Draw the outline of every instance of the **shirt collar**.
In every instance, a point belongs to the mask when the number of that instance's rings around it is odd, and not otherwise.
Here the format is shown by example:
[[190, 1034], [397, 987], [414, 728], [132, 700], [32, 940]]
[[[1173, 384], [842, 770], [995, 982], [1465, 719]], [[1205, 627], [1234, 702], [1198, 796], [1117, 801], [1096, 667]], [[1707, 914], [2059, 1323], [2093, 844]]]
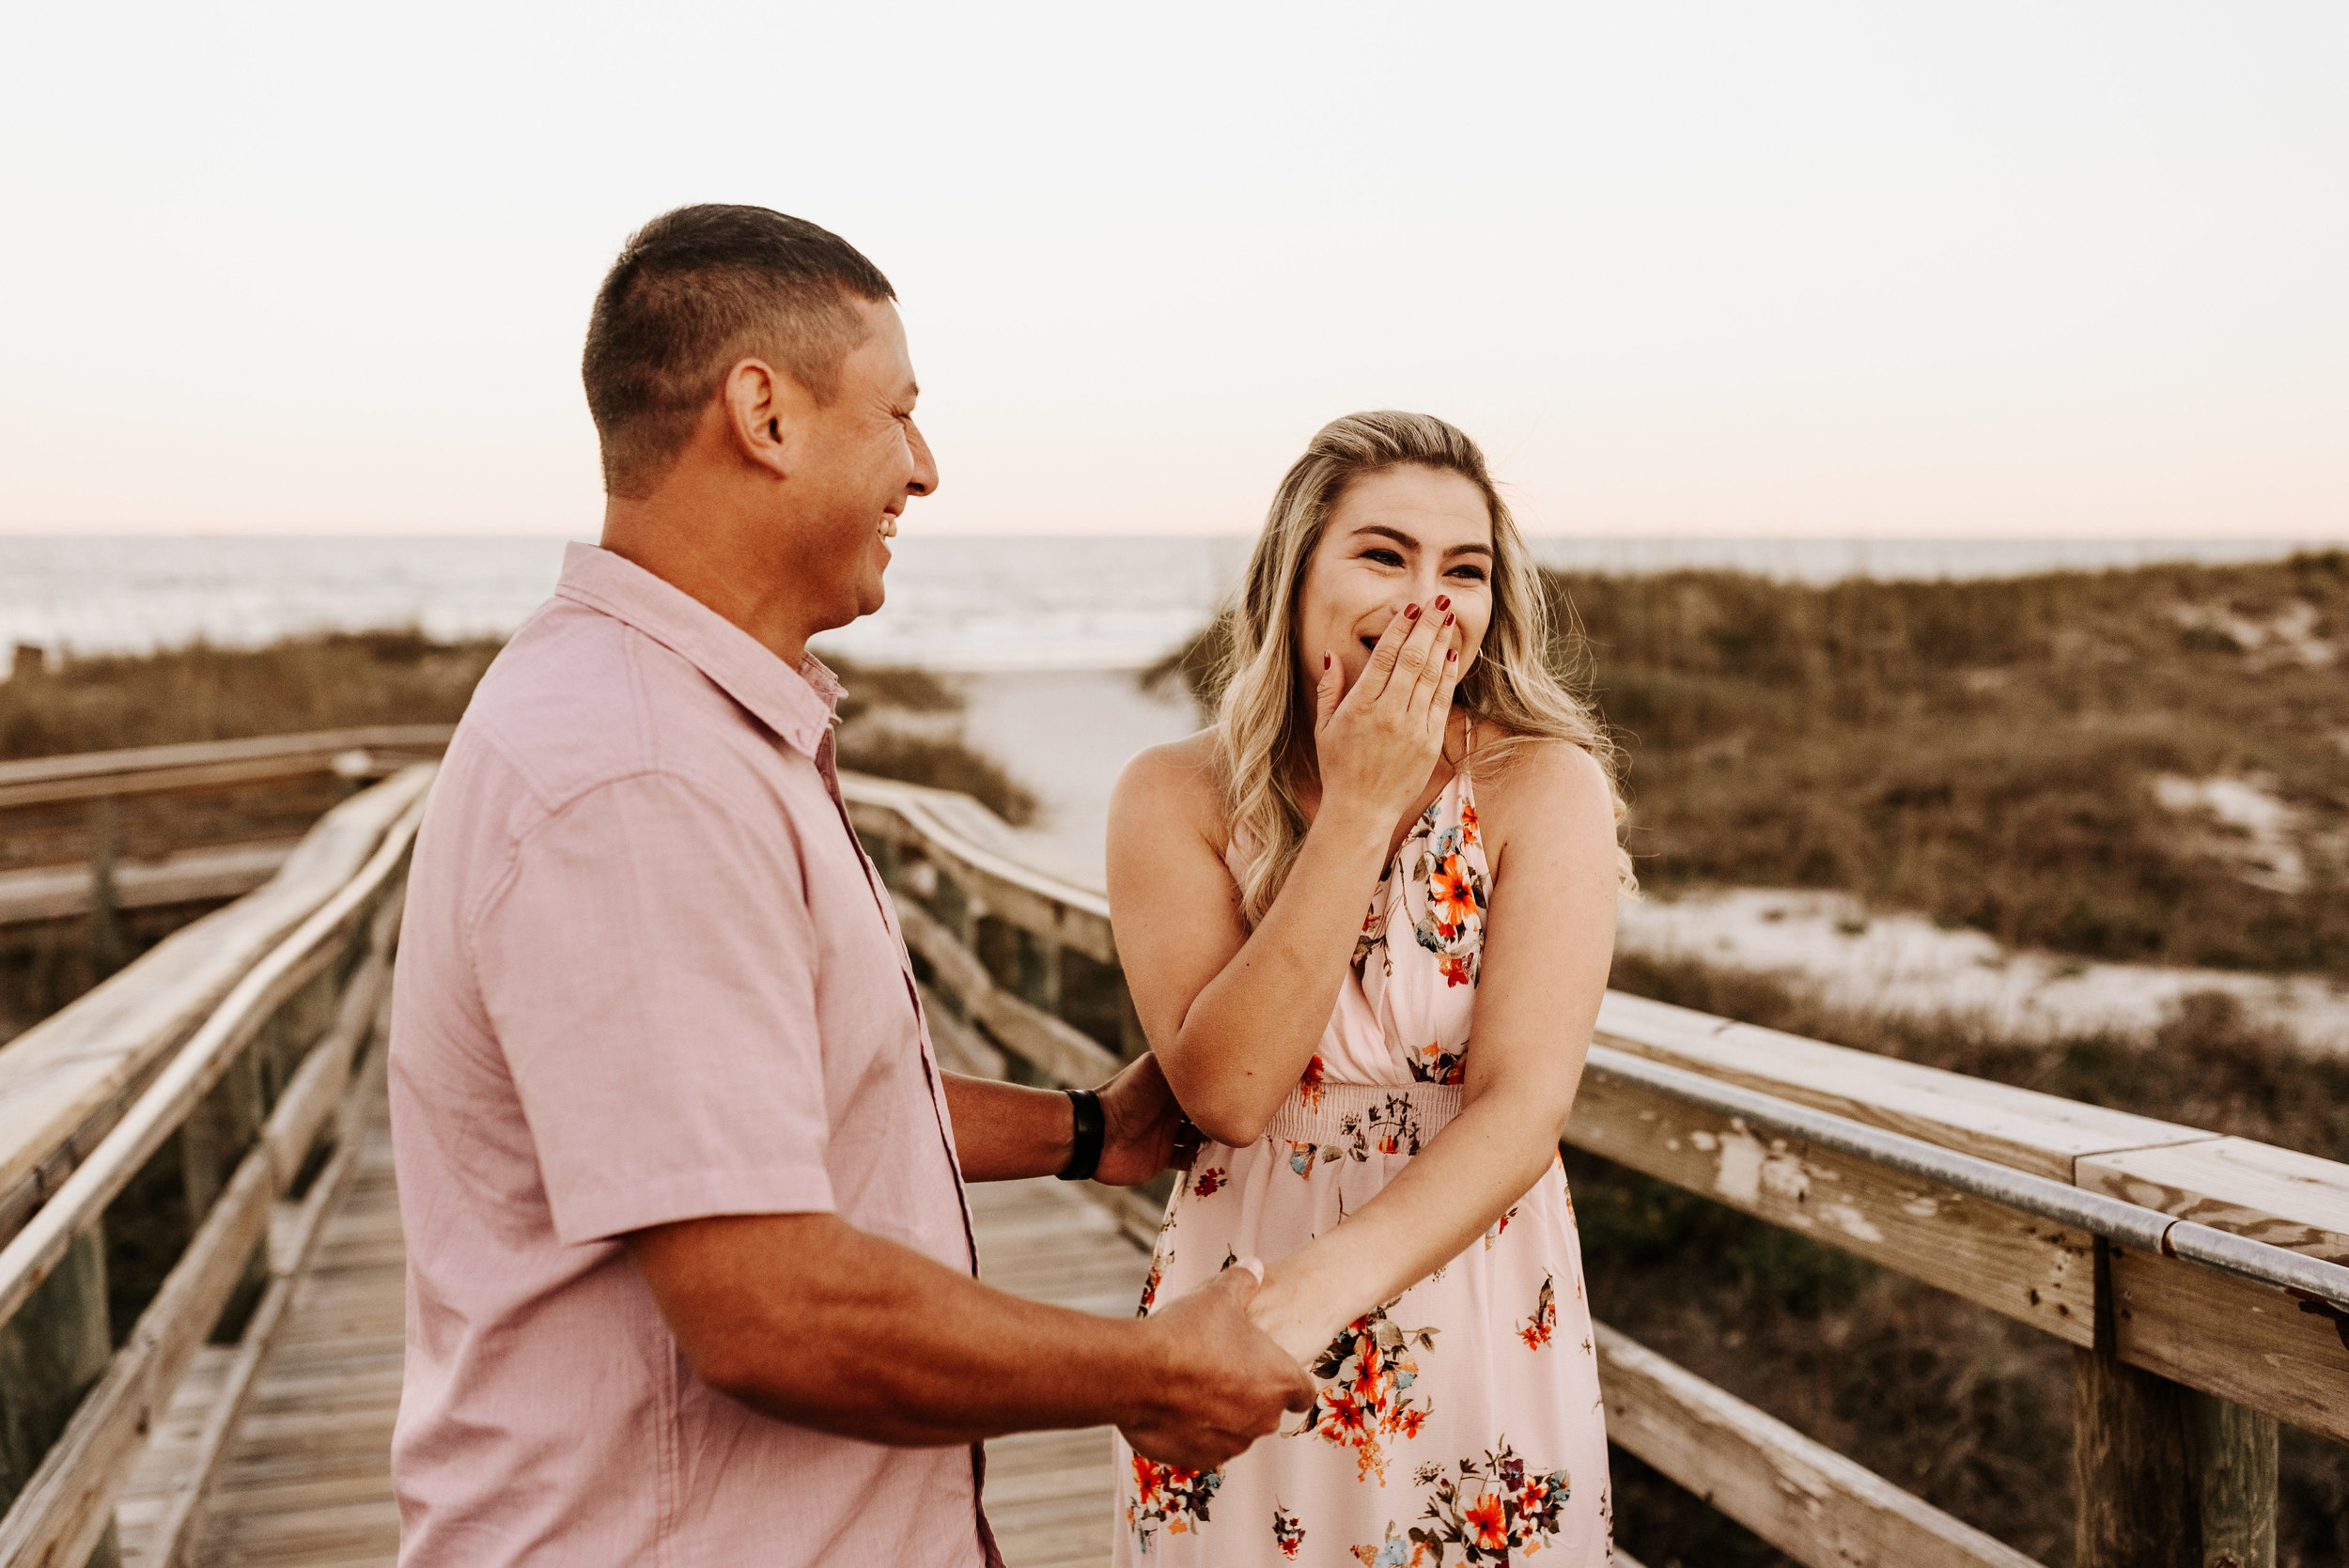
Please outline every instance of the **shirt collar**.
[[576, 541], [568, 544], [555, 595], [615, 618], [682, 657], [792, 747], [815, 757], [832, 722], [837, 703], [846, 692], [832, 673], [812, 654], [805, 655], [797, 672], [745, 631], [671, 583], [614, 552]]

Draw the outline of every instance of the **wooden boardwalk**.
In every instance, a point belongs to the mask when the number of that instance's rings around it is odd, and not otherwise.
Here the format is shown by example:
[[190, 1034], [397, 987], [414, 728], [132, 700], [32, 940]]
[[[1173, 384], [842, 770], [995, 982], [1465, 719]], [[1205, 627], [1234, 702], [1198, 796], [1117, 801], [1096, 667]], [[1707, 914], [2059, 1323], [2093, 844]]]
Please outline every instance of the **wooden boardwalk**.
[[[399, 1528], [388, 1473], [388, 1447], [400, 1390], [405, 1262], [384, 1110], [379, 1100], [349, 1195], [329, 1223], [240, 1427], [196, 1536], [192, 1568], [381, 1568], [395, 1560]], [[991, 1283], [1031, 1297], [1111, 1315], [1130, 1314], [1139, 1297], [1147, 1260], [1097, 1203], [1050, 1179], [972, 1188], [984, 1273]], [[1018, 1436], [989, 1444], [988, 1508], [1010, 1568], [1068, 1568], [1107, 1563], [1113, 1487], [1109, 1429]], [[151, 1537], [232, 1351], [208, 1346], [154, 1435], [118, 1510], [126, 1568], [149, 1564]]]

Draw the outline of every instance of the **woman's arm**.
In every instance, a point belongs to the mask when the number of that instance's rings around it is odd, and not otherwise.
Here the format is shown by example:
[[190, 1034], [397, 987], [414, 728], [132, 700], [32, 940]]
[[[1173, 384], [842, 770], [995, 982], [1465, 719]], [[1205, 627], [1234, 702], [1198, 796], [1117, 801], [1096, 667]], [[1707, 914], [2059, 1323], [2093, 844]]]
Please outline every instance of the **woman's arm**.
[[1613, 803], [1598, 764], [1578, 747], [1548, 741], [1514, 759], [1483, 804], [1488, 841], [1498, 846], [1460, 1114], [1373, 1200], [1303, 1250], [1272, 1264], [1251, 1314], [1275, 1341], [1304, 1361], [1359, 1315], [1400, 1294], [1461, 1251], [1534, 1185], [1554, 1157], [1587, 1053], [1611, 958], [1616, 895]]
[[1350, 692], [1333, 663], [1316, 693], [1316, 735], [1323, 798], [1283, 890], [1252, 934], [1245, 925], [1231, 876], [1221, 861], [1220, 797], [1206, 737], [1143, 753], [1121, 775], [1110, 806], [1108, 872], [1116, 939], [1139, 1017], [1184, 1111], [1208, 1137], [1237, 1146], [1253, 1141], [1295, 1084], [1328, 1024], [1395, 825], [1426, 783], [1441, 748], [1459, 667], [1449, 615], [1395, 616]]

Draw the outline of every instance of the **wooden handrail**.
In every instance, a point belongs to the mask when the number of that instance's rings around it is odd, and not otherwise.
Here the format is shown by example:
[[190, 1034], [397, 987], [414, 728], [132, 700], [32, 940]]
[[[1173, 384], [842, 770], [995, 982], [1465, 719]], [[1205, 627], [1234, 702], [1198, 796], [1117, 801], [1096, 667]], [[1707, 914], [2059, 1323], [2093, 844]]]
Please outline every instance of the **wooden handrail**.
[[430, 768], [405, 771], [329, 811], [261, 889], [177, 931], [119, 973], [0, 1048], [0, 1242], [13, 1235], [32, 1211], [56, 1190], [170, 1056], [263, 955], [348, 883], [429, 784]]
[[189, 743], [0, 762], [0, 810], [98, 799], [219, 787], [302, 776], [330, 769], [336, 757], [354, 753], [381, 752], [401, 754], [437, 754], [446, 747], [454, 727], [448, 725], [381, 725], [224, 741]]
[[1071, 948], [1106, 966], [1117, 961], [1106, 895], [1018, 861], [1005, 826], [976, 801], [960, 794], [853, 773], [842, 773], [841, 784], [853, 826], [870, 841], [907, 846], [953, 877], [995, 917], [1056, 945]]
[[[18, 1141], [8, 1150], [18, 1168], [71, 1170], [0, 1250], [0, 1329], [31, 1348], [51, 1387], [9, 1389], [9, 1397], [70, 1412], [0, 1518], [0, 1562], [78, 1568], [109, 1535], [117, 1498], [144, 1437], [168, 1404], [203, 1338], [254, 1270], [276, 1210], [292, 1206], [282, 1245], [260, 1270], [267, 1282], [186, 1479], [167, 1506], [162, 1543], [165, 1561], [179, 1548], [259, 1361], [285, 1316], [296, 1275], [351, 1167], [358, 1100], [350, 1093], [356, 1058], [381, 1031], [405, 870], [435, 765], [418, 765], [343, 805], [315, 828], [276, 884], [241, 900], [178, 956], [160, 948], [86, 998], [83, 1022], [114, 1016], [170, 1024], [135, 1032], [77, 1080], [58, 1044], [89, 1037], [67, 1028], [0, 1049], [0, 1064], [27, 1060], [41, 1071], [19, 1073]], [[194, 1233], [121, 1347], [106, 1354], [107, 1302], [94, 1268], [107, 1206], [176, 1133]], [[341, 1147], [298, 1206], [283, 1203], [328, 1125], [341, 1123]], [[67, 1078], [69, 1093], [43, 1103], [34, 1089], [51, 1078]], [[381, 1051], [373, 1053], [361, 1082], [380, 1081]], [[92, 1098], [111, 1083], [125, 1084], [92, 1111]]]
[[289, 996], [324, 970], [378, 894], [402, 871], [424, 810], [421, 789], [432, 773], [429, 765], [417, 768], [419, 791], [363, 868], [246, 972], [85, 1162], [0, 1251], [0, 1321], [9, 1317], [66, 1253], [75, 1236], [88, 1226], [220, 1079], [238, 1053]]
[[[150, 862], [117, 862], [111, 868], [112, 907], [118, 910], [237, 898], [266, 883], [282, 866], [299, 842], [291, 839], [266, 839], [185, 848]], [[93, 867], [87, 861], [0, 872], [0, 925], [70, 918], [89, 913], [101, 902]]]

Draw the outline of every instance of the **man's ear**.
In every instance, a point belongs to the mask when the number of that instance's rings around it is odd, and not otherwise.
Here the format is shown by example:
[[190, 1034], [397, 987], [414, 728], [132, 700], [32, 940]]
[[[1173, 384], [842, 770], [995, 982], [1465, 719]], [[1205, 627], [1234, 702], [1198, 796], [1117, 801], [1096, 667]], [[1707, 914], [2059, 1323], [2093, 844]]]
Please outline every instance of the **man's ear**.
[[733, 443], [746, 461], [770, 472], [776, 478], [787, 478], [797, 468], [814, 402], [797, 380], [756, 358], [740, 360], [728, 370], [720, 393]]

